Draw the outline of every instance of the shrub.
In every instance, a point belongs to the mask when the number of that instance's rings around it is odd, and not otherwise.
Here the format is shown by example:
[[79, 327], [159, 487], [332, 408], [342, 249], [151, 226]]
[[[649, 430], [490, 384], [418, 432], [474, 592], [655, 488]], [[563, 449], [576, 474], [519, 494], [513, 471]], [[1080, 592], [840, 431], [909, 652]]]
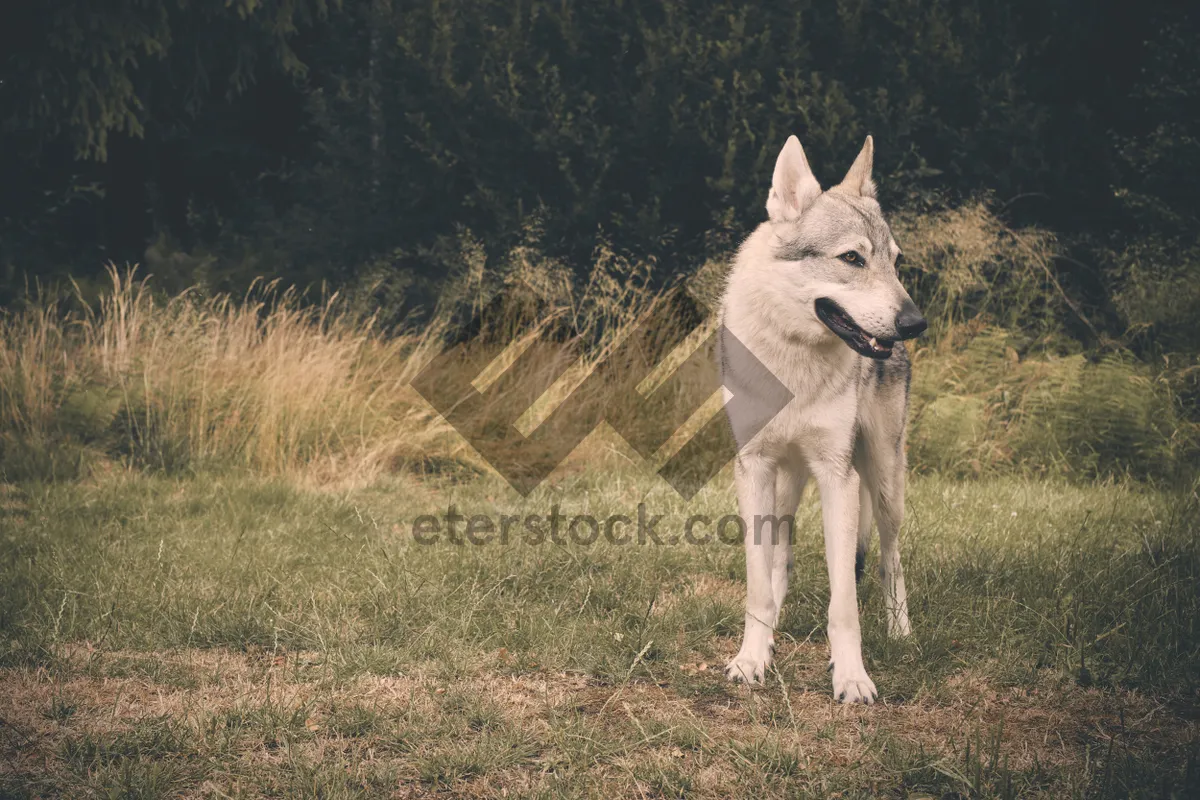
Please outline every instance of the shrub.
[[[568, 264], [544, 254], [535, 225], [503, 258], [492, 261], [465, 230], [448, 258], [457, 265], [435, 310], [421, 323], [378, 324], [391, 290], [360, 284], [316, 304], [274, 285], [261, 285], [242, 299], [191, 291], [165, 299], [129, 273], [110, 269], [111, 290], [82, 312], [39, 298], [0, 317], [0, 470], [6, 479], [72, 479], [107, 461], [165, 472], [230, 467], [317, 480], [366, 479], [400, 463], [466, 463], [481, 469], [483, 460], [409, 385], [429, 358], [450, 344], [455, 320], [477, 319], [483, 343], [465, 348], [456, 362], [476, 387], [501, 377], [526, 395], [527, 411], [515, 425], [527, 435], [538, 427], [546, 459], [555, 460], [556, 425], [579, 425], [551, 414], [566, 396], [599, 419], [612, 386], [589, 393], [587, 378], [651, 309], [683, 301], [676, 287], [653, 289], [655, 265], [625, 257], [603, 244], [595, 250], [589, 275], [580, 281]], [[915, 468], [964, 475], [1013, 470], [1087, 477], [1122, 473], [1162, 479], [1189, 470], [1200, 450], [1200, 432], [1180, 399], [1197, 372], [1185, 358], [1156, 368], [1117, 348], [1089, 358], [1067, 346], [1059, 322], [1071, 310], [1045, 267], [1055, 245], [1046, 232], [1005, 228], [984, 202], [898, 221], [895, 232], [913, 262], [907, 280], [934, 323], [926, 339], [915, 343], [909, 459]], [[654, 365], [639, 392], [675, 374], [671, 391], [656, 394], [657, 410], [611, 424], [651, 426], [690, 415], [716, 384], [712, 357], [686, 360], [715, 328], [716, 314], [688, 316], [685, 301], [665, 316], [679, 324], [654, 330], [622, 374]], [[700, 306], [713, 308], [728, 264], [713, 260], [688, 285]], [[472, 414], [479, 431], [508, 432], [512, 406], [486, 401]], [[699, 414], [661, 450], [677, 449], [704, 420]], [[602, 458], [611, 452], [592, 437], [575, 457]]]

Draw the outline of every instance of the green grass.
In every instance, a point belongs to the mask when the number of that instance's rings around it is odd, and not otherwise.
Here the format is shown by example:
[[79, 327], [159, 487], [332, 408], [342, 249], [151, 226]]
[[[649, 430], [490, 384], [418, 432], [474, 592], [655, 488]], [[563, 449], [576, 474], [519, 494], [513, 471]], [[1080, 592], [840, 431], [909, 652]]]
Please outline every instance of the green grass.
[[726, 685], [719, 669], [737, 647], [744, 587], [740, 546], [568, 543], [417, 544], [412, 520], [456, 506], [462, 514], [547, 514], [556, 503], [563, 515], [662, 514], [661, 534], [678, 533], [689, 513], [717, 518], [734, 510], [727, 481], [717, 480], [688, 504], [645, 475], [572, 471], [522, 500], [498, 480], [400, 477], [341, 492], [307, 490], [286, 482], [225, 474], [171, 478], [119, 473], [97, 482], [0, 486], [0, 797], [116, 797], [225, 796], [400, 797], [436, 790], [468, 795], [706, 797], [738, 796], [1185, 797], [1200, 791], [1200, 558], [1195, 491], [1156, 490], [1137, 484], [1084, 485], [1005, 478], [968, 482], [923, 476], [912, 480], [903, 547], [915, 635], [901, 643], [887, 640], [880, 589], [871, 569], [860, 588], [866, 657], [883, 702], [871, 708], [844, 708], [831, 703], [823, 625], [827, 588], [814, 498], [800, 508], [796, 572], [786, 607], [777, 667], [766, 689]]

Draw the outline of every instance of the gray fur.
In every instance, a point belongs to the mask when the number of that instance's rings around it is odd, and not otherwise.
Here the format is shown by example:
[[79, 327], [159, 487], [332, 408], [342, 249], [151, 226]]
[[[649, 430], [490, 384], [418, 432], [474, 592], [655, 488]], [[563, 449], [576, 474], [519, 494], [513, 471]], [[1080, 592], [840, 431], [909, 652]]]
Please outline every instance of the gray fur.
[[[770, 220], [757, 228], [739, 249], [722, 302], [723, 327], [752, 358], [742, 365], [734, 347], [723, 348], [720, 364], [729, 417], [739, 448], [734, 470], [742, 519], [793, 515], [803, 487], [812, 477], [820, 490], [831, 594], [828, 626], [835, 697], [850, 702], [872, 702], [877, 693], [863, 665], [855, 585], [863, 571], [873, 519], [880, 531], [882, 572], [891, 635], [906, 636], [910, 628], [896, 536], [903, 518], [904, 442], [911, 368], [901, 333], [912, 335], [912, 317], [900, 328], [901, 309], [914, 309], [898, 279], [895, 266], [899, 251], [877, 201], [871, 174], [873, 143], [869, 137], [842, 184], [822, 193], [798, 141], [792, 136], [779, 154], [767, 203]], [[745, 637], [740, 651], [726, 669], [731, 680], [763, 681], [771, 656], [775, 627], [787, 589], [792, 529], [785, 524], [777, 547], [770, 537], [746, 541], [748, 592]], [[751, 366], [767, 369], [794, 398], [760, 430], [739, 416], [756, 408], [744, 396], [768, 391], [769, 382], [753, 376]], [[735, 409], [733, 395], [744, 403]]]

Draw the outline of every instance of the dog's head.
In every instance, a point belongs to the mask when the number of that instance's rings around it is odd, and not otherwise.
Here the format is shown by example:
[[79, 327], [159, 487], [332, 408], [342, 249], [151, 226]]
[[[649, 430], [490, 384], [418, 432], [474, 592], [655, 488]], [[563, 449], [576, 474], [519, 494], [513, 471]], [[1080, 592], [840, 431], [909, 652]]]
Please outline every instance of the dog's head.
[[858, 156], [841, 183], [824, 192], [814, 176], [798, 139], [791, 135], [779, 154], [766, 207], [770, 218], [770, 295], [767, 299], [775, 323], [792, 334], [808, 340], [837, 336], [859, 354], [880, 360], [890, 357], [894, 341], [914, 338], [925, 330], [928, 324], [898, 280], [897, 268], [903, 257], [878, 204], [872, 179], [873, 140], [868, 136]]

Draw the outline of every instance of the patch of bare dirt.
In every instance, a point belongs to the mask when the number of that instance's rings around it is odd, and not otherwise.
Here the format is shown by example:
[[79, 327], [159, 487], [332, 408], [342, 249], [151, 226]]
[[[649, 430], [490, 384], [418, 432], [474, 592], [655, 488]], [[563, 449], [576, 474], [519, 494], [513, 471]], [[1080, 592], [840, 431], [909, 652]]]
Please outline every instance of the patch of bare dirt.
[[[739, 748], [769, 739], [810, 767], [853, 765], [894, 741], [936, 752], [1000, 732], [999, 752], [1011, 768], [1079, 764], [1087, 745], [1117, 741], [1129, 749], [1154, 748], [1197, 739], [1197, 721], [1176, 715], [1166, 706], [1133, 691], [1082, 689], [1047, 674], [1038, 684], [1007, 689], [993, 686], [977, 671], [966, 669], [945, 681], [938, 691], [899, 704], [881, 702], [871, 707], [837, 705], [827, 691], [805, 691], [774, 681], [764, 688], [726, 687], [720, 665], [663, 670], [658, 680], [602, 685], [574, 673], [496, 673], [494, 658], [474, 676], [447, 682], [432, 669], [399, 676], [358, 675], [339, 682], [321, 678], [325, 666], [322, 654], [185, 650], [162, 653], [102, 653], [79, 647], [63, 652], [61, 668], [0, 671], [0, 771], [26, 775], [54, 768], [60, 743], [68, 736], [115, 733], [151, 718], [168, 717], [198, 730], [217, 714], [269, 704], [286, 709], [305, 709], [311, 738], [304, 746], [316, 760], [351, 748], [359, 761], [401, 758], [370, 738], [348, 739], [326, 725], [330, 715], [350, 705], [435, 720], [451, 699], [461, 704], [487, 704], [507, 725], [539, 742], [533, 764], [503, 769], [513, 790], [532, 790], [542, 785], [538, 762], [552, 762], [564, 719], [576, 718], [623, 749], [597, 768], [607, 770], [631, 788], [642, 786], [646, 769], [669, 776], [681, 771], [710, 789], [731, 786], [730, 767], [696, 755], [719, 750], [736, 759]], [[810, 643], [782, 645], [779, 656], [790, 663], [792, 680], [824, 684], [824, 647]], [[105, 670], [116, 664], [125, 669], [145, 658], [194, 678], [174, 685], [159, 683], [142, 674], [114, 675]], [[494, 796], [495, 783], [473, 776], [462, 787], [468, 795]], [[276, 760], [284, 754], [260, 750], [238, 758]]]

